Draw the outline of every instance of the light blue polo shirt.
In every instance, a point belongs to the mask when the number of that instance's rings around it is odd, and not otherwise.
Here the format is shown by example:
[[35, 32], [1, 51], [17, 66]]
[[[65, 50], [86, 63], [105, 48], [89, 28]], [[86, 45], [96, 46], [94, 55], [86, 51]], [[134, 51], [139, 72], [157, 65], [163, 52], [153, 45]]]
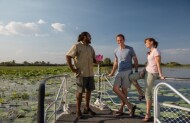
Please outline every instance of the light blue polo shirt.
[[118, 72], [130, 70], [132, 70], [132, 60], [133, 56], [134, 56], [136, 55], [132, 47], [125, 45], [125, 48], [121, 50], [120, 49], [120, 48], [115, 49], [115, 53], [114, 51], [115, 57], [119, 58], [118, 59]]

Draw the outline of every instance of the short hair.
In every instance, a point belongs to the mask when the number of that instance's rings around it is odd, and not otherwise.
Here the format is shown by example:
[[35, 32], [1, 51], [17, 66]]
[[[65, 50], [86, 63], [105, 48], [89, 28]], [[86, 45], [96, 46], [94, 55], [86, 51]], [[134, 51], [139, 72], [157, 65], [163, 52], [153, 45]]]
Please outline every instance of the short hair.
[[119, 34], [115, 37], [117, 38], [118, 37], [122, 37], [123, 39], [124, 40], [125, 40], [125, 36], [123, 34]]

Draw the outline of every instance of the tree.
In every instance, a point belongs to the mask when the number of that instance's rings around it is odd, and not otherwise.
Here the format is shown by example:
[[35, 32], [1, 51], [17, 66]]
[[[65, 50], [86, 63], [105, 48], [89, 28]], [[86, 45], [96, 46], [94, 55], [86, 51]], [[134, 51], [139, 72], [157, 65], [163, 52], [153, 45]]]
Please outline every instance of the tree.
[[182, 65], [176, 62], [170, 62], [165, 65], [170, 66], [180, 66]]
[[103, 62], [104, 65], [109, 65], [107, 66], [111, 65], [111, 59], [109, 58], [105, 58]]
[[35, 65], [40, 65], [40, 62], [39, 61], [35, 61], [34, 64]]
[[15, 65], [16, 64], [15, 60], [12, 60], [12, 65]]
[[42, 60], [41, 65], [46, 65], [46, 63], [47, 62], [43, 61]]
[[30, 63], [26, 61], [25, 62], [24, 60], [23, 65], [28, 66], [26, 65], [30, 65]]

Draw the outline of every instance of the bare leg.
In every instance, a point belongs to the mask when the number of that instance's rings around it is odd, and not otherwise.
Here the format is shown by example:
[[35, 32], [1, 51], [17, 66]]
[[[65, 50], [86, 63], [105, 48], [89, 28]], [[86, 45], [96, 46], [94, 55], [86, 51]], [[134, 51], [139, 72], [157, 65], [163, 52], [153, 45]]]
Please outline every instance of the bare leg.
[[137, 81], [134, 81], [132, 82], [135, 87], [137, 90], [139, 95], [142, 96], [143, 96], [143, 92], [141, 87], [140, 86]]
[[119, 112], [123, 112], [123, 109], [125, 105], [125, 101], [124, 103], [121, 99], [121, 105], [119, 111]]
[[[121, 101], [121, 105], [119, 111], [119, 112], [123, 112], [123, 109], [125, 105], [125, 103], [122, 99]], [[122, 92], [123, 94], [123, 91]]]
[[86, 103], [86, 108], [89, 109], [90, 98], [91, 96], [91, 91], [87, 91], [86, 94], [85, 98], [87, 99], [85, 99]]
[[86, 94], [85, 99], [86, 107], [84, 109], [83, 113], [86, 114], [91, 114], [92, 116], [97, 114], [95, 112], [91, 110], [89, 105], [90, 105], [91, 91], [87, 91]]
[[152, 104], [152, 101], [150, 100], [146, 100], [146, 114], [143, 120], [145, 122], [147, 122], [152, 121], [151, 116], [151, 112], [150, 112]]
[[76, 111], [78, 116], [81, 115], [80, 106], [81, 108], [82, 97], [82, 93], [77, 92], [76, 94], [77, 102], [76, 107]]
[[137, 81], [137, 80], [142, 79], [141, 74], [140, 76], [140, 72], [132, 74], [129, 76], [129, 78], [130, 80], [137, 90], [138, 94], [141, 96], [143, 96], [143, 92], [140, 86]]
[[[118, 86], [114, 86], [113, 89], [113, 90], [119, 97], [122, 101], [122, 103], [126, 104], [128, 108], [128, 109], [132, 109], [133, 105], [129, 102], [128, 101], [127, 97], [126, 96], [123, 92], [125, 92], [127, 95], [127, 89], [125, 89], [123, 90], [122, 88], [123, 91], [120, 90]], [[123, 107], [121, 105], [120, 111], [122, 109], [123, 111]]]
[[[121, 106], [119, 110], [121, 112], [123, 112], [123, 109], [125, 105], [125, 102], [121, 100]], [[126, 88], [122, 88], [122, 93], [125, 95], [126, 99], [128, 95], [127, 90]]]
[[150, 112], [152, 105], [152, 101], [151, 100], [147, 100], [146, 103], [146, 115], [149, 119], [151, 116], [151, 112]]

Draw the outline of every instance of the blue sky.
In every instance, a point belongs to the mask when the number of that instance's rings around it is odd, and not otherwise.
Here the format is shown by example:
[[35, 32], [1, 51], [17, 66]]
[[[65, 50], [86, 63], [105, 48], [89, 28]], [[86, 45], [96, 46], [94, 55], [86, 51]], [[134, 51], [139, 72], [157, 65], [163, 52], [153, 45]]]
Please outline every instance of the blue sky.
[[90, 32], [92, 36], [92, 44], [97, 54], [102, 54], [106, 57], [111, 58], [112, 62], [114, 57], [113, 53], [117, 45], [115, 40], [115, 36], [120, 33], [124, 34], [126, 37], [126, 44], [133, 47], [139, 60], [139, 63], [145, 63], [146, 59], [146, 53], [148, 49], [145, 48], [144, 39], [148, 37], [154, 37], [159, 43], [158, 49], [159, 48], [162, 54], [162, 62], [166, 63], [171, 61], [175, 61], [184, 64], [190, 64], [190, 0], [0, 0], [0, 62], [16, 60], [17, 63], [21, 63], [24, 61], [32, 62], [39, 61], [43, 61], [53, 63], [65, 63], [65, 54], [76, 41], [79, 33], [86, 31]]

